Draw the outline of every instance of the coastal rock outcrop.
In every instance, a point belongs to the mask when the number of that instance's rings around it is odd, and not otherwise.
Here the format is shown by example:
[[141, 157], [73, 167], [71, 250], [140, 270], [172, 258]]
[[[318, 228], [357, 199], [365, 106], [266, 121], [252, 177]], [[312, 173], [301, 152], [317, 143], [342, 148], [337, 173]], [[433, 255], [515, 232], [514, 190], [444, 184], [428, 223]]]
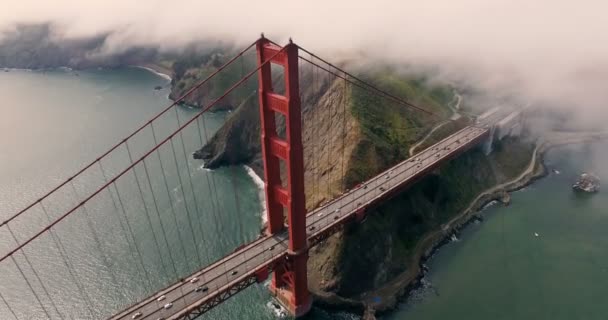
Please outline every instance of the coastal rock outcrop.
[[250, 94], [236, 109], [227, 120], [225, 124], [218, 130], [204, 147], [193, 154], [194, 158], [204, 160], [205, 167], [212, 169], [225, 165], [248, 164], [260, 175], [263, 169], [260, 160], [260, 137], [259, 112], [256, 94]]

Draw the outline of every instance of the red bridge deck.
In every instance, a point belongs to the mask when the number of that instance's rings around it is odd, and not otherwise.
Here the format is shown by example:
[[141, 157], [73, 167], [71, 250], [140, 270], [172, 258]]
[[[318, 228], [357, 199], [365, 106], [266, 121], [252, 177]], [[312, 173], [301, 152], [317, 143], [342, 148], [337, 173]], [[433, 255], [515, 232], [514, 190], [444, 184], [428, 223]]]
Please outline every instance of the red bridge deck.
[[[276, 262], [286, 257], [288, 237], [286, 233], [260, 238], [215, 263], [164, 289], [112, 317], [111, 319], [130, 319], [139, 311], [142, 315], [137, 319], [192, 319], [207, 311], [254, 283], [264, 279], [273, 268]], [[410, 185], [445, 162], [479, 143], [488, 133], [487, 129], [469, 126], [459, 131], [408, 159], [400, 163], [308, 214], [306, 222], [309, 246], [313, 246], [323, 239], [332, 234], [346, 222], [365, 212], [365, 210], [394, 195], [401, 189]], [[162, 307], [170, 302], [174, 305], [169, 310]], [[194, 283], [188, 282], [193, 276], [200, 279]], [[163, 301], [157, 302], [157, 296], [166, 295]], [[198, 292], [194, 291], [198, 287], [206, 288]]]

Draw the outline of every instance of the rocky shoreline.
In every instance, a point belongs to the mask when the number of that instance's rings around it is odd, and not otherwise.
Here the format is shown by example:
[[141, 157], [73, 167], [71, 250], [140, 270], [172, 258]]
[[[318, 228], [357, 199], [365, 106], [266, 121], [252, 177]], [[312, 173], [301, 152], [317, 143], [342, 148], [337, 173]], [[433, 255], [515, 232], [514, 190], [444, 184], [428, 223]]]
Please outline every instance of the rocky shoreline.
[[[534, 150], [529, 164], [520, 175], [515, 178], [486, 190], [474, 199], [468, 207], [438, 230], [431, 231], [419, 241], [414, 251], [412, 266], [395, 279], [379, 289], [367, 292], [362, 295], [370, 298], [358, 300], [346, 298], [333, 294], [315, 294], [315, 304], [320, 307], [329, 310], [349, 311], [363, 315], [363, 320], [374, 320], [377, 316], [386, 314], [395, 310], [399, 302], [406, 300], [410, 292], [422, 286], [421, 280], [428, 270], [425, 264], [442, 246], [450, 242], [452, 236], [457, 234], [463, 229], [473, 222], [483, 220], [482, 210], [493, 201], [497, 201], [507, 206], [510, 201], [510, 193], [517, 191], [546, 176], [548, 172], [544, 163], [544, 155], [552, 148], [568, 144], [592, 142], [608, 138], [608, 133], [576, 133], [571, 136], [557, 138], [538, 143]], [[373, 301], [370, 297], [381, 297], [380, 302]]]

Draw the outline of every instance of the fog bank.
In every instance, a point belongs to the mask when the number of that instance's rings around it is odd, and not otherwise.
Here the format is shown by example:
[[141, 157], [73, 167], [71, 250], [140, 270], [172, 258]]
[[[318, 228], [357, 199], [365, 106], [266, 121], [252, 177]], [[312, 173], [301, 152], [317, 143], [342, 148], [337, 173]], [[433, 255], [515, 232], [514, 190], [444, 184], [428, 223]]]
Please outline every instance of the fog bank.
[[179, 48], [198, 41], [220, 40], [241, 45], [254, 41], [262, 31], [274, 39], [283, 42], [290, 36], [298, 43], [312, 51], [335, 57], [356, 53], [367, 64], [380, 61], [433, 71], [439, 79], [519, 97], [523, 100], [576, 110], [578, 114], [591, 119], [606, 118], [605, 104], [608, 99], [608, 91], [604, 89], [608, 79], [608, 20], [601, 16], [608, 8], [608, 2], [586, 0], [580, 1], [463, 0], [455, 3], [437, 0], [417, 1], [257, 1], [234, 0], [214, 1], [124, 1], [112, 0], [79, 2], [60, 0], [46, 3], [30, 0], [6, 3], [0, 13], [0, 30], [11, 31], [20, 23], [53, 23], [52, 38], [58, 40], [104, 37], [96, 52], [101, 55], [123, 53], [134, 47], [151, 47], [161, 51]]

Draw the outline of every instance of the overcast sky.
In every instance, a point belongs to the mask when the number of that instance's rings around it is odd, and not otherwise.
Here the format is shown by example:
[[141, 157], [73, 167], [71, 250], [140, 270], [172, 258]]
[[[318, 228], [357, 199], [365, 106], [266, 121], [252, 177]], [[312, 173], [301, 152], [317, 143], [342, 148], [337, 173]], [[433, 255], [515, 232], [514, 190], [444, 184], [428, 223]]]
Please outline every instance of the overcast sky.
[[277, 40], [284, 41], [290, 36], [298, 43], [314, 51], [335, 54], [358, 51], [364, 53], [370, 61], [377, 60], [424, 66], [438, 66], [443, 77], [453, 80], [461, 78], [472, 84], [489, 89], [504, 90], [523, 95], [530, 99], [583, 107], [590, 111], [603, 112], [608, 98], [608, 21], [604, 16], [608, 11], [608, 2], [586, 0], [572, 1], [550, 0], [470, 0], [334, 1], [328, 0], [280, 1], [220, 0], [215, 1], [157, 0], [136, 1], [120, 0], [55, 1], [20, 0], [5, 2], [0, 13], [0, 29], [10, 28], [16, 23], [54, 22], [60, 26], [59, 36], [68, 37], [85, 36], [106, 31], [114, 32], [105, 50], [114, 51], [136, 44], [150, 44], [162, 47], [174, 47], [197, 40], [211, 38], [229, 39], [241, 43], [252, 42], [262, 31]]

